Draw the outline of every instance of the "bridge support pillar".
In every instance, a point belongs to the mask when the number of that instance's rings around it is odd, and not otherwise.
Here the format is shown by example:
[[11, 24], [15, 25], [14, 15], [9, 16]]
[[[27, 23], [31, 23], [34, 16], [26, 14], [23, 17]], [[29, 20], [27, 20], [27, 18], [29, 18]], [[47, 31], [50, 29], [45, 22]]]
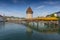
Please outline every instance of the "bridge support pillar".
[[55, 20], [54, 23], [54, 28], [56, 28], [55, 25]]
[[48, 22], [48, 25], [50, 29], [50, 22]]
[[33, 21], [33, 27], [34, 29], [34, 25], [35, 25]]
[[60, 34], [60, 18], [58, 18], [58, 29], [59, 27], [58, 31]]
[[37, 22], [37, 29], [38, 31], [39, 23], [39, 22]]

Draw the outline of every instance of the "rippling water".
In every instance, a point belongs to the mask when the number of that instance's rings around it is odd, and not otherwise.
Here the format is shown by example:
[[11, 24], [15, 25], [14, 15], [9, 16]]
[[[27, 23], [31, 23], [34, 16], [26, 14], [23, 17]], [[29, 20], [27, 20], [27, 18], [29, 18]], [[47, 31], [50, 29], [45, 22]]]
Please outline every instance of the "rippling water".
[[60, 34], [56, 33], [52, 34], [46, 34], [38, 32], [30, 28], [20, 24], [9, 23], [5, 23], [4, 25], [4, 23], [0, 23], [0, 40], [60, 40]]

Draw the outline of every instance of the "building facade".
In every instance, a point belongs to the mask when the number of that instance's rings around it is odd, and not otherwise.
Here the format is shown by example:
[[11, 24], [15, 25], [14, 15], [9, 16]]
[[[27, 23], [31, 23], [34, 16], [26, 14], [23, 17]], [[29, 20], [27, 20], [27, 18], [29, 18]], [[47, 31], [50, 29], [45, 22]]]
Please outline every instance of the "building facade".
[[56, 12], [46, 16], [47, 17], [60, 17], [60, 11], [58, 12]]
[[4, 21], [3, 20], [3, 16], [1, 14], [0, 16], [0, 22]]
[[60, 11], [58, 12], [57, 12], [54, 14], [60, 17]]

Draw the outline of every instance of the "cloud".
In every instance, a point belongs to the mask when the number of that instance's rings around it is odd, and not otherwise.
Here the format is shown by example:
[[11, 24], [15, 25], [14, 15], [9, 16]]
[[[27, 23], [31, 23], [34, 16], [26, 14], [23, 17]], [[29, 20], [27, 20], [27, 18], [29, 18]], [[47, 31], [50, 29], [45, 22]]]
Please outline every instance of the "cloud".
[[18, 14], [14, 12], [9, 12], [4, 14], [7, 16], [11, 16], [18, 17], [22, 17], [25, 16], [21, 13], [18, 13]]
[[5, 3], [1, 3], [0, 6], [3, 6], [5, 7], [9, 4]]
[[44, 16], [51, 14], [47, 11], [41, 11], [43, 12], [38, 11], [40, 12], [35, 12], [33, 15], [33, 17], [39, 17], [37, 16], [42, 17], [46, 17]]
[[4, 15], [1, 11], [0, 14], [0, 15]]
[[19, 17], [25, 17], [25, 15], [22, 15], [24, 14], [18, 11], [6, 11], [0, 10], [0, 15], [10, 16]]
[[42, 6], [39, 6], [35, 9], [40, 9], [45, 7], [43, 4]]
[[50, 12], [46, 11], [41, 13], [43, 14], [39, 16], [45, 16], [49, 14], [49, 13]]
[[24, 0], [12, 0], [13, 4], [14, 3], [26, 4], [27, 2]]
[[49, 2], [46, 1], [43, 3], [48, 4], [52, 4], [50, 5], [57, 4], [60, 2], [56, 1], [47, 1]]
[[13, 3], [17, 3], [17, 0], [13, 0]]

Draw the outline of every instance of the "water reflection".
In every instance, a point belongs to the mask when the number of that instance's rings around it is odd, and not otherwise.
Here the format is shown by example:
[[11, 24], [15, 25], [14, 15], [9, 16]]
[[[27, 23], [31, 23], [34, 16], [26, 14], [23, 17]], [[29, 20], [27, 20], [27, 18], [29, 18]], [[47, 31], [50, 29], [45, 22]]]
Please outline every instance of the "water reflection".
[[26, 32], [27, 36], [27, 40], [32, 40], [32, 36], [33, 30], [31, 28], [27, 27]]
[[4, 27], [5, 26], [5, 22], [0, 22], [0, 29]]
[[[60, 34], [56, 33], [51, 34], [53, 33], [49, 34], [47, 34], [39, 32], [38, 33], [38, 29], [37, 31], [32, 28], [32, 29], [29, 27], [23, 26], [25, 25], [11, 23], [0, 23], [0, 40], [60, 40]], [[2, 30], [1, 31], [1, 29], [2, 29]]]

